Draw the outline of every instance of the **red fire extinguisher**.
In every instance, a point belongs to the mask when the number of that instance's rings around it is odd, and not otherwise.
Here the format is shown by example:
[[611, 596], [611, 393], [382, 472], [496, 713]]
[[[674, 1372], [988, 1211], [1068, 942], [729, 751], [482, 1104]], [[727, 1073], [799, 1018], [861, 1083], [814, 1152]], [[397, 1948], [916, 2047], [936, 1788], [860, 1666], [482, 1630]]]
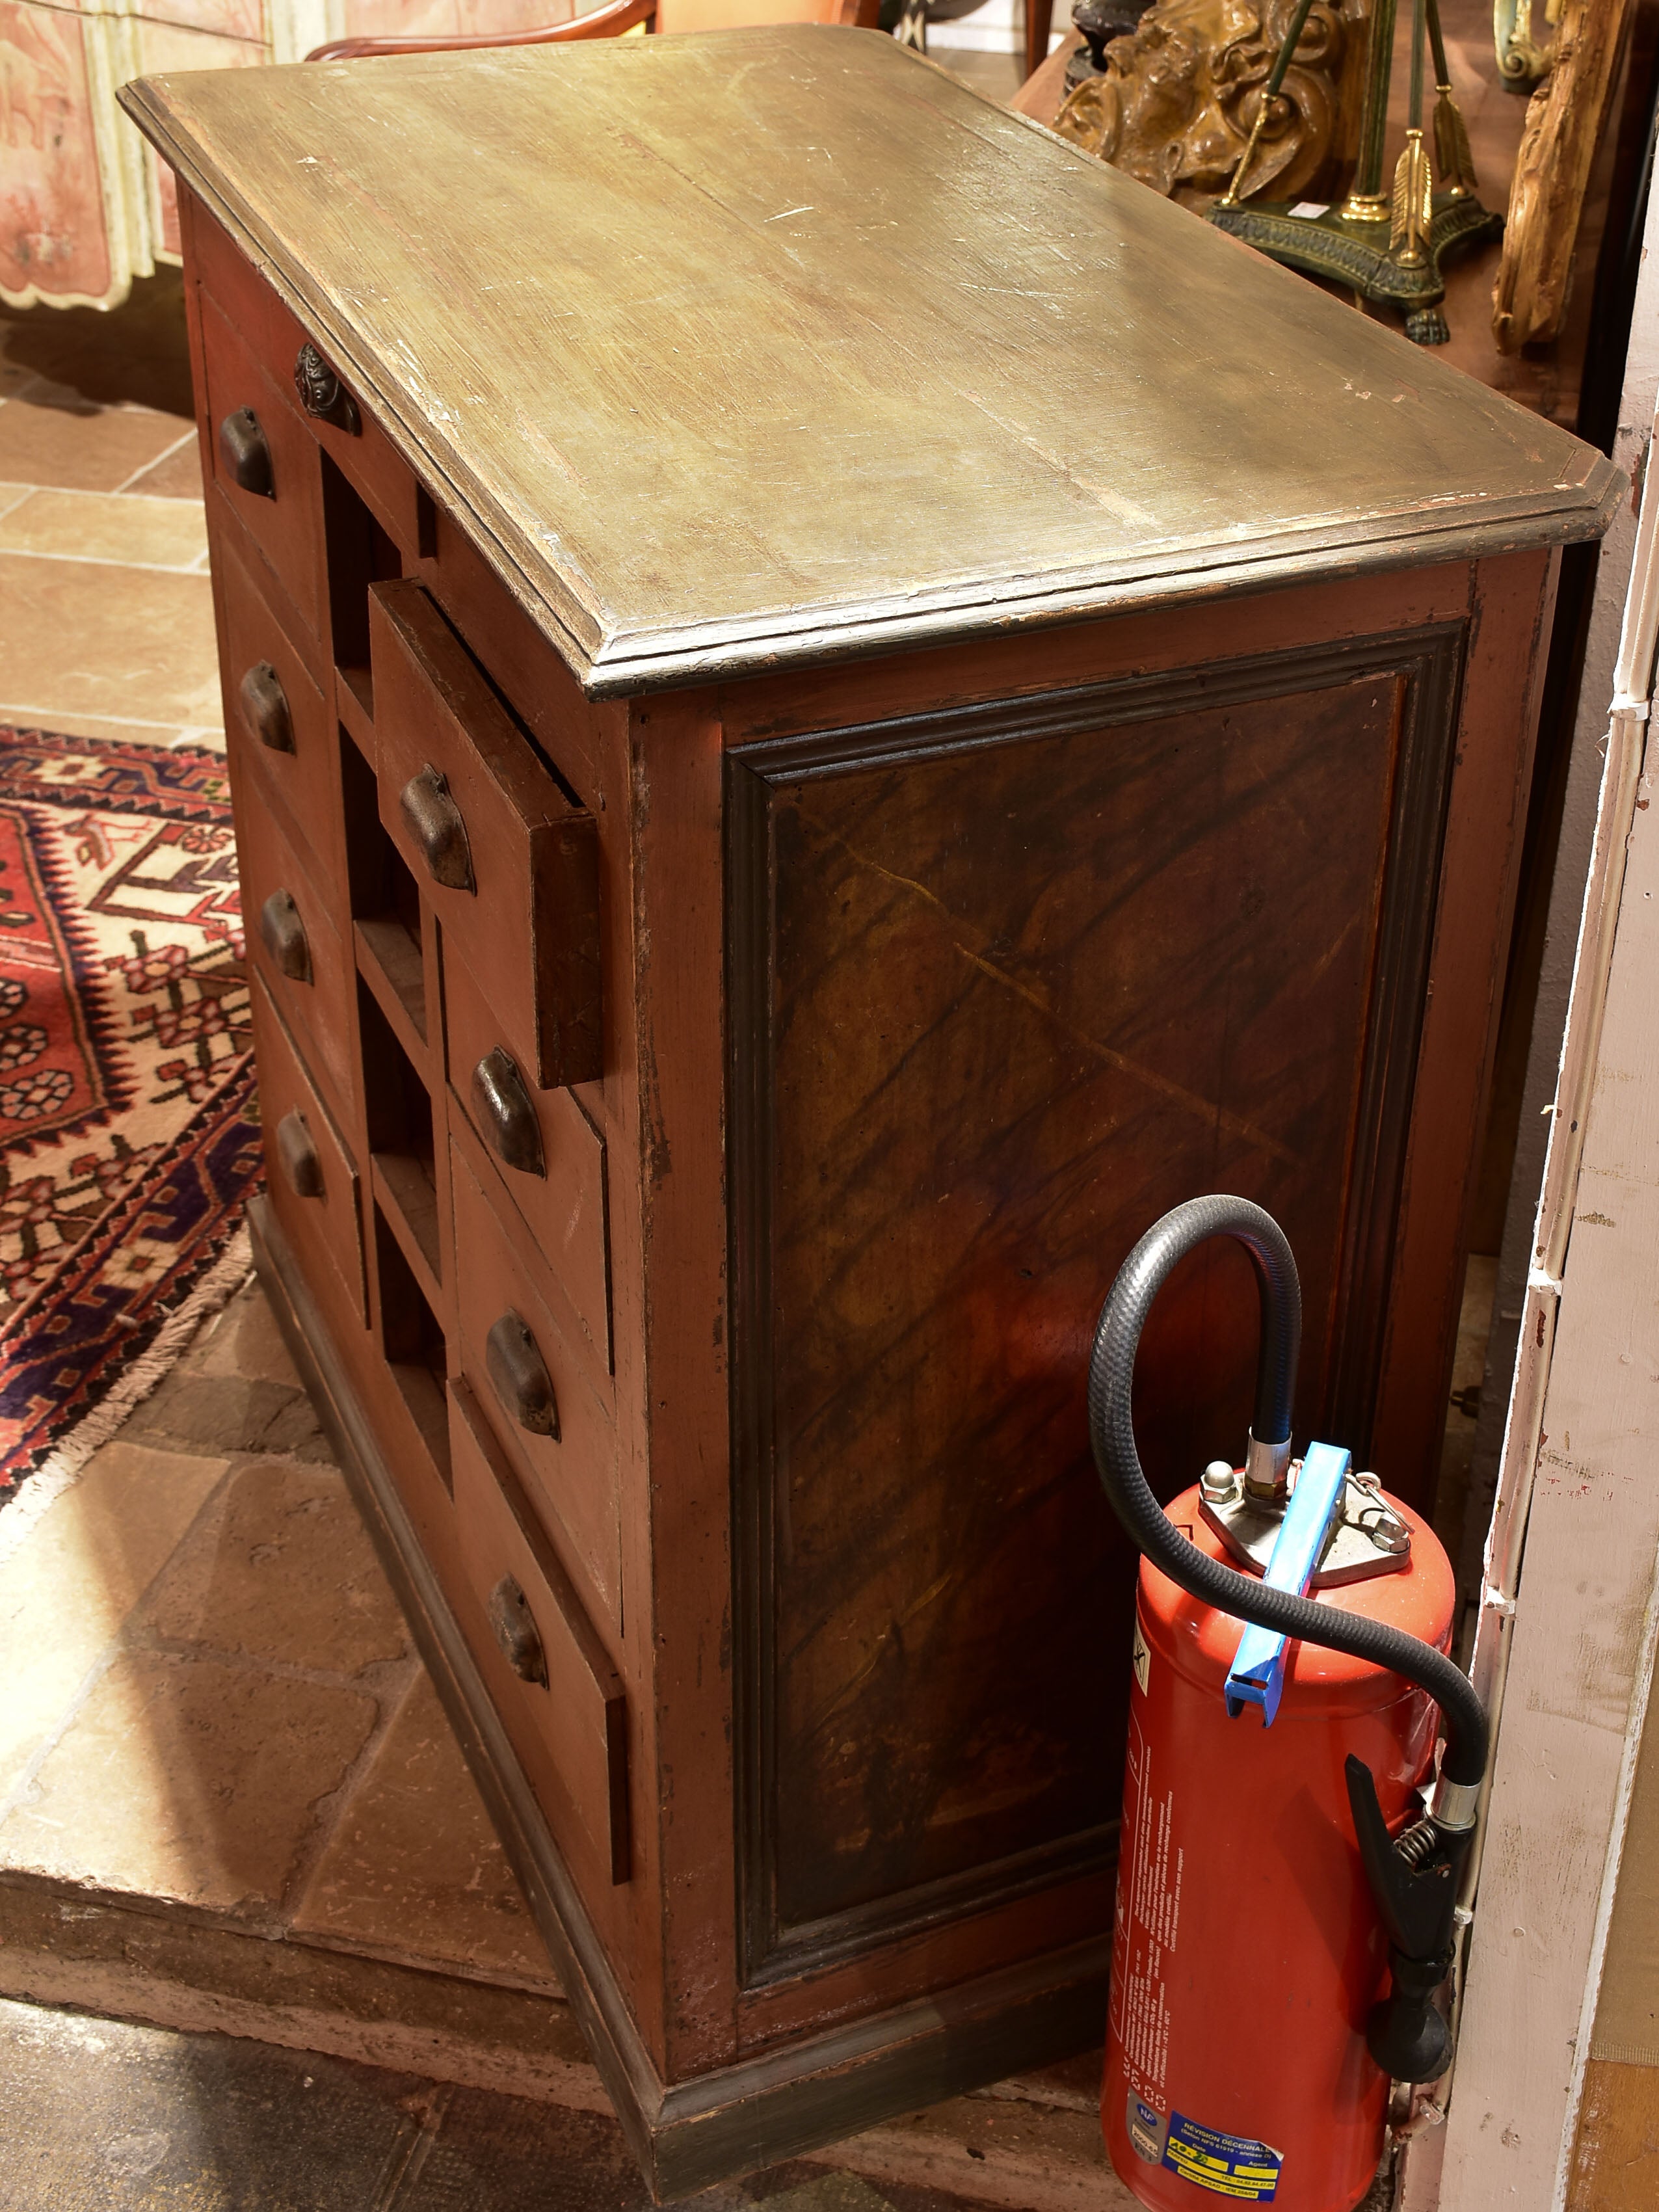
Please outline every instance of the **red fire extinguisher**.
[[[1458, 1873], [1473, 1835], [1487, 1752], [1486, 1716], [1470, 1681], [1445, 1655], [1454, 1616], [1454, 1575], [1433, 1531], [1334, 1447], [1314, 1443], [1292, 1462], [1291, 1416], [1301, 1326], [1300, 1288], [1289, 1243], [1270, 1216], [1249, 1201], [1219, 1195], [1190, 1201], [1158, 1221], [1125, 1261], [1099, 1319], [1088, 1397], [1095, 1455], [1109, 1500], [1141, 1554], [1102, 2118], [1111, 2162], [1135, 2197], [1158, 2212], [1200, 2212], [1223, 2199], [1297, 2212], [1352, 2212], [1375, 2179], [1383, 2148], [1390, 2081], [1437, 2081], [1449, 2064], [1451, 2035], [1434, 1996], [1449, 1972]], [[1129, 1400], [1138, 1342], [1152, 1301], [1176, 1264], [1203, 1240], [1233, 1236], [1255, 1262], [1262, 1313], [1256, 1396], [1244, 1466], [1218, 1461], [1165, 1510], [1149, 1490], [1136, 1453]]]

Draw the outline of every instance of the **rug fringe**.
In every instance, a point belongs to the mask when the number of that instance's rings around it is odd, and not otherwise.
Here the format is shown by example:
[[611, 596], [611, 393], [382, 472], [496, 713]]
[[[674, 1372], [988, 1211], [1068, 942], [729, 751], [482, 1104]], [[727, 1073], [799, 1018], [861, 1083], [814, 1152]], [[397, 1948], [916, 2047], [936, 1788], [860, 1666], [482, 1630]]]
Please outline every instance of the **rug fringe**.
[[220, 1255], [181, 1305], [165, 1318], [143, 1355], [126, 1368], [98, 1403], [31, 1472], [15, 1499], [0, 1515], [0, 1565], [11, 1556], [58, 1498], [75, 1485], [88, 1462], [172, 1369], [202, 1322], [221, 1310], [252, 1274], [252, 1242], [245, 1223], [234, 1231]]

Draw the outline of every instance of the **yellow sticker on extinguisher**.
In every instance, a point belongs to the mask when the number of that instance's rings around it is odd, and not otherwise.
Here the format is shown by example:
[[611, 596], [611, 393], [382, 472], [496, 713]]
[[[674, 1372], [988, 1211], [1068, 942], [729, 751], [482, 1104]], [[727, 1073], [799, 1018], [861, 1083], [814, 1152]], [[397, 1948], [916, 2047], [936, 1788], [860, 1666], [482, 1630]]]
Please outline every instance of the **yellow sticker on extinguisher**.
[[1150, 1651], [1137, 1618], [1134, 1627], [1132, 1650], [1132, 1664], [1135, 1680], [1142, 1694], [1147, 1694], [1150, 1670]]
[[1283, 2155], [1258, 2139], [1243, 2138], [1202, 2125], [1176, 2112], [1170, 2117], [1163, 2154], [1162, 2165], [1200, 2187], [1237, 2202], [1263, 2203], [1274, 2200]]

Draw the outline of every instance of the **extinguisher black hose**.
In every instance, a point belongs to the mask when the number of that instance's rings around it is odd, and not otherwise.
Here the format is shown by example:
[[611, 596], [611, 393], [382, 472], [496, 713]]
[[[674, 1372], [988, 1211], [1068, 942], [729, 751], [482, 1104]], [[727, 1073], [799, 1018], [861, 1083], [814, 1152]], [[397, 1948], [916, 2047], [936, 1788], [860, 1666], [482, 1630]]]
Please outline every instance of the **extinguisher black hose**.
[[1278, 1444], [1288, 1440], [1300, 1330], [1300, 1291], [1293, 1256], [1279, 1225], [1261, 1207], [1237, 1197], [1215, 1195], [1192, 1200], [1170, 1212], [1145, 1235], [1124, 1262], [1099, 1317], [1090, 1366], [1088, 1403], [1093, 1453], [1107, 1496], [1135, 1547], [1181, 1588], [1222, 1612], [1293, 1639], [1348, 1654], [1394, 1671], [1424, 1689], [1440, 1706], [1447, 1737], [1442, 1773], [1451, 1783], [1477, 1786], [1486, 1770], [1489, 1735], [1484, 1707], [1470, 1680], [1449, 1658], [1426, 1643], [1378, 1621], [1274, 1588], [1223, 1565], [1196, 1547], [1171, 1523], [1147, 1483], [1138, 1456], [1132, 1418], [1132, 1382], [1140, 1334], [1157, 1296], [1176, 1264], [1204, 1240], [1226, 1233], [1243, 1245], [1255, 1266], [1262, 1315], [1253, 1434], [1260, 1443]]

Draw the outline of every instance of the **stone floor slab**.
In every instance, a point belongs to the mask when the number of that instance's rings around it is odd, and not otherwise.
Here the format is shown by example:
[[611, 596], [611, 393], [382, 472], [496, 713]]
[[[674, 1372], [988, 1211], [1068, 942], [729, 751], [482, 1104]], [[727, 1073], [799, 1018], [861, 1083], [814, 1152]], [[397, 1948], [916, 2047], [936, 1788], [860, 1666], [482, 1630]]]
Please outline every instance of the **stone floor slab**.
[[30, 1877], [0, 1875], [0, 1996], [195, 2032], [245, 2035], [288, 2049], [323, 2053], [573, 2107], [609, 2112], [611, 2106], [573, 2014], [560, 1996], [447, 1974], [433, 1960], [406, 1966], [317, 1939], [283, 1941], [197, 1913], [157, 1911], [148, 1899], [123, 1899]]
[[383, 1954], [446, 1962], [459, 1972], [556, 1990], [555, 1971], [429, 1680], [422, 1669], [340, 1814], [332, 1837], [289, 1923], [295, 1938], [316, 1933], [371, 1945]]
[[38, 702], [8, 702], [0, 699], [0, 722], [24, 728], [50, 728], [64, 736], [171, 748], [179, 744], [195, 745], [222, 755], [226, 748], [222, 724], [206, 728], [187, 724], [154, 723], [131, 718], [89, 715], [77, 711], [41, 711]]
[[196, 2037], [0, 2003], [0, 2046], [4, 2049], [8, 2123], [0, 2135], [0, 2200], [10, 2212], [370, 2212], [394, 2155], [418, 2127], [403, 2100], [420, 2091], [418, 2082], [216, 2037]]
[[[15, 2002], [0, 2002], [0, 2057], [8, 2083], [7, 2128], [0, 2133], [0, 2200], [9, 2212], [651, 2212], [651, 2200], [612, 2118], [598, 2112], [550, 2106], [241, 2040], [78, 2017]], [[684, 2203], [702, 2212], [746, 2212], [761, 2204], [785, 2212], [951, 2212], [970, 2199], [899, 2180], [890, 2185], [799, 2161], [714, 2187]]]
[[173, 1370], [156, 1390], [137, 1407], [122, 1431], [126, 1437], [185, 1449], [280, 1455], [327, 1461], [330, 1454], [311, 1402], [297, 1383], [226, 1371], [210, 1372], [189, 1359]]
[[138, 1651], [123, 1654], [99, 1680], [40, 1767], [31, 1787], [0, 1826], [0, 1867], [266, 1921], [277, 1913], [299, 1871], [319, 1802], [344, 1784], [380, 1717], [374, 1698], [348, 1687], [301, 1680], [210, 1658]]
[[236, 1656], [342, 1677], [356, 1676], [368, 1668], [413, 1659], [407, 1628], [342, 1476], [333, 1467], [262, 1458], [238, 1466], [167, 1568], [138, 1617], [138, 1626], [159, 1639], [201, 1652]]
[[246, 1380], [277, 1383], [299, 1392], [303, 1387], [267, 1300], [256, 1283], [251, 1281], [227, 1305], [191, 1352], [189, 1370], [201, 1376], [230, 1376]]
[[55, 1733], [90, 1668], [98, 1662], [228, 1468], [228, 1460], [145, 1448], [118, 1438], [96, 1453], [76, 1483], [58, 1498], [0, 1567], [0, 1678], [6, 1688], [0, 1707], [0, 1804], [11, 1796], [40, 1747]]

